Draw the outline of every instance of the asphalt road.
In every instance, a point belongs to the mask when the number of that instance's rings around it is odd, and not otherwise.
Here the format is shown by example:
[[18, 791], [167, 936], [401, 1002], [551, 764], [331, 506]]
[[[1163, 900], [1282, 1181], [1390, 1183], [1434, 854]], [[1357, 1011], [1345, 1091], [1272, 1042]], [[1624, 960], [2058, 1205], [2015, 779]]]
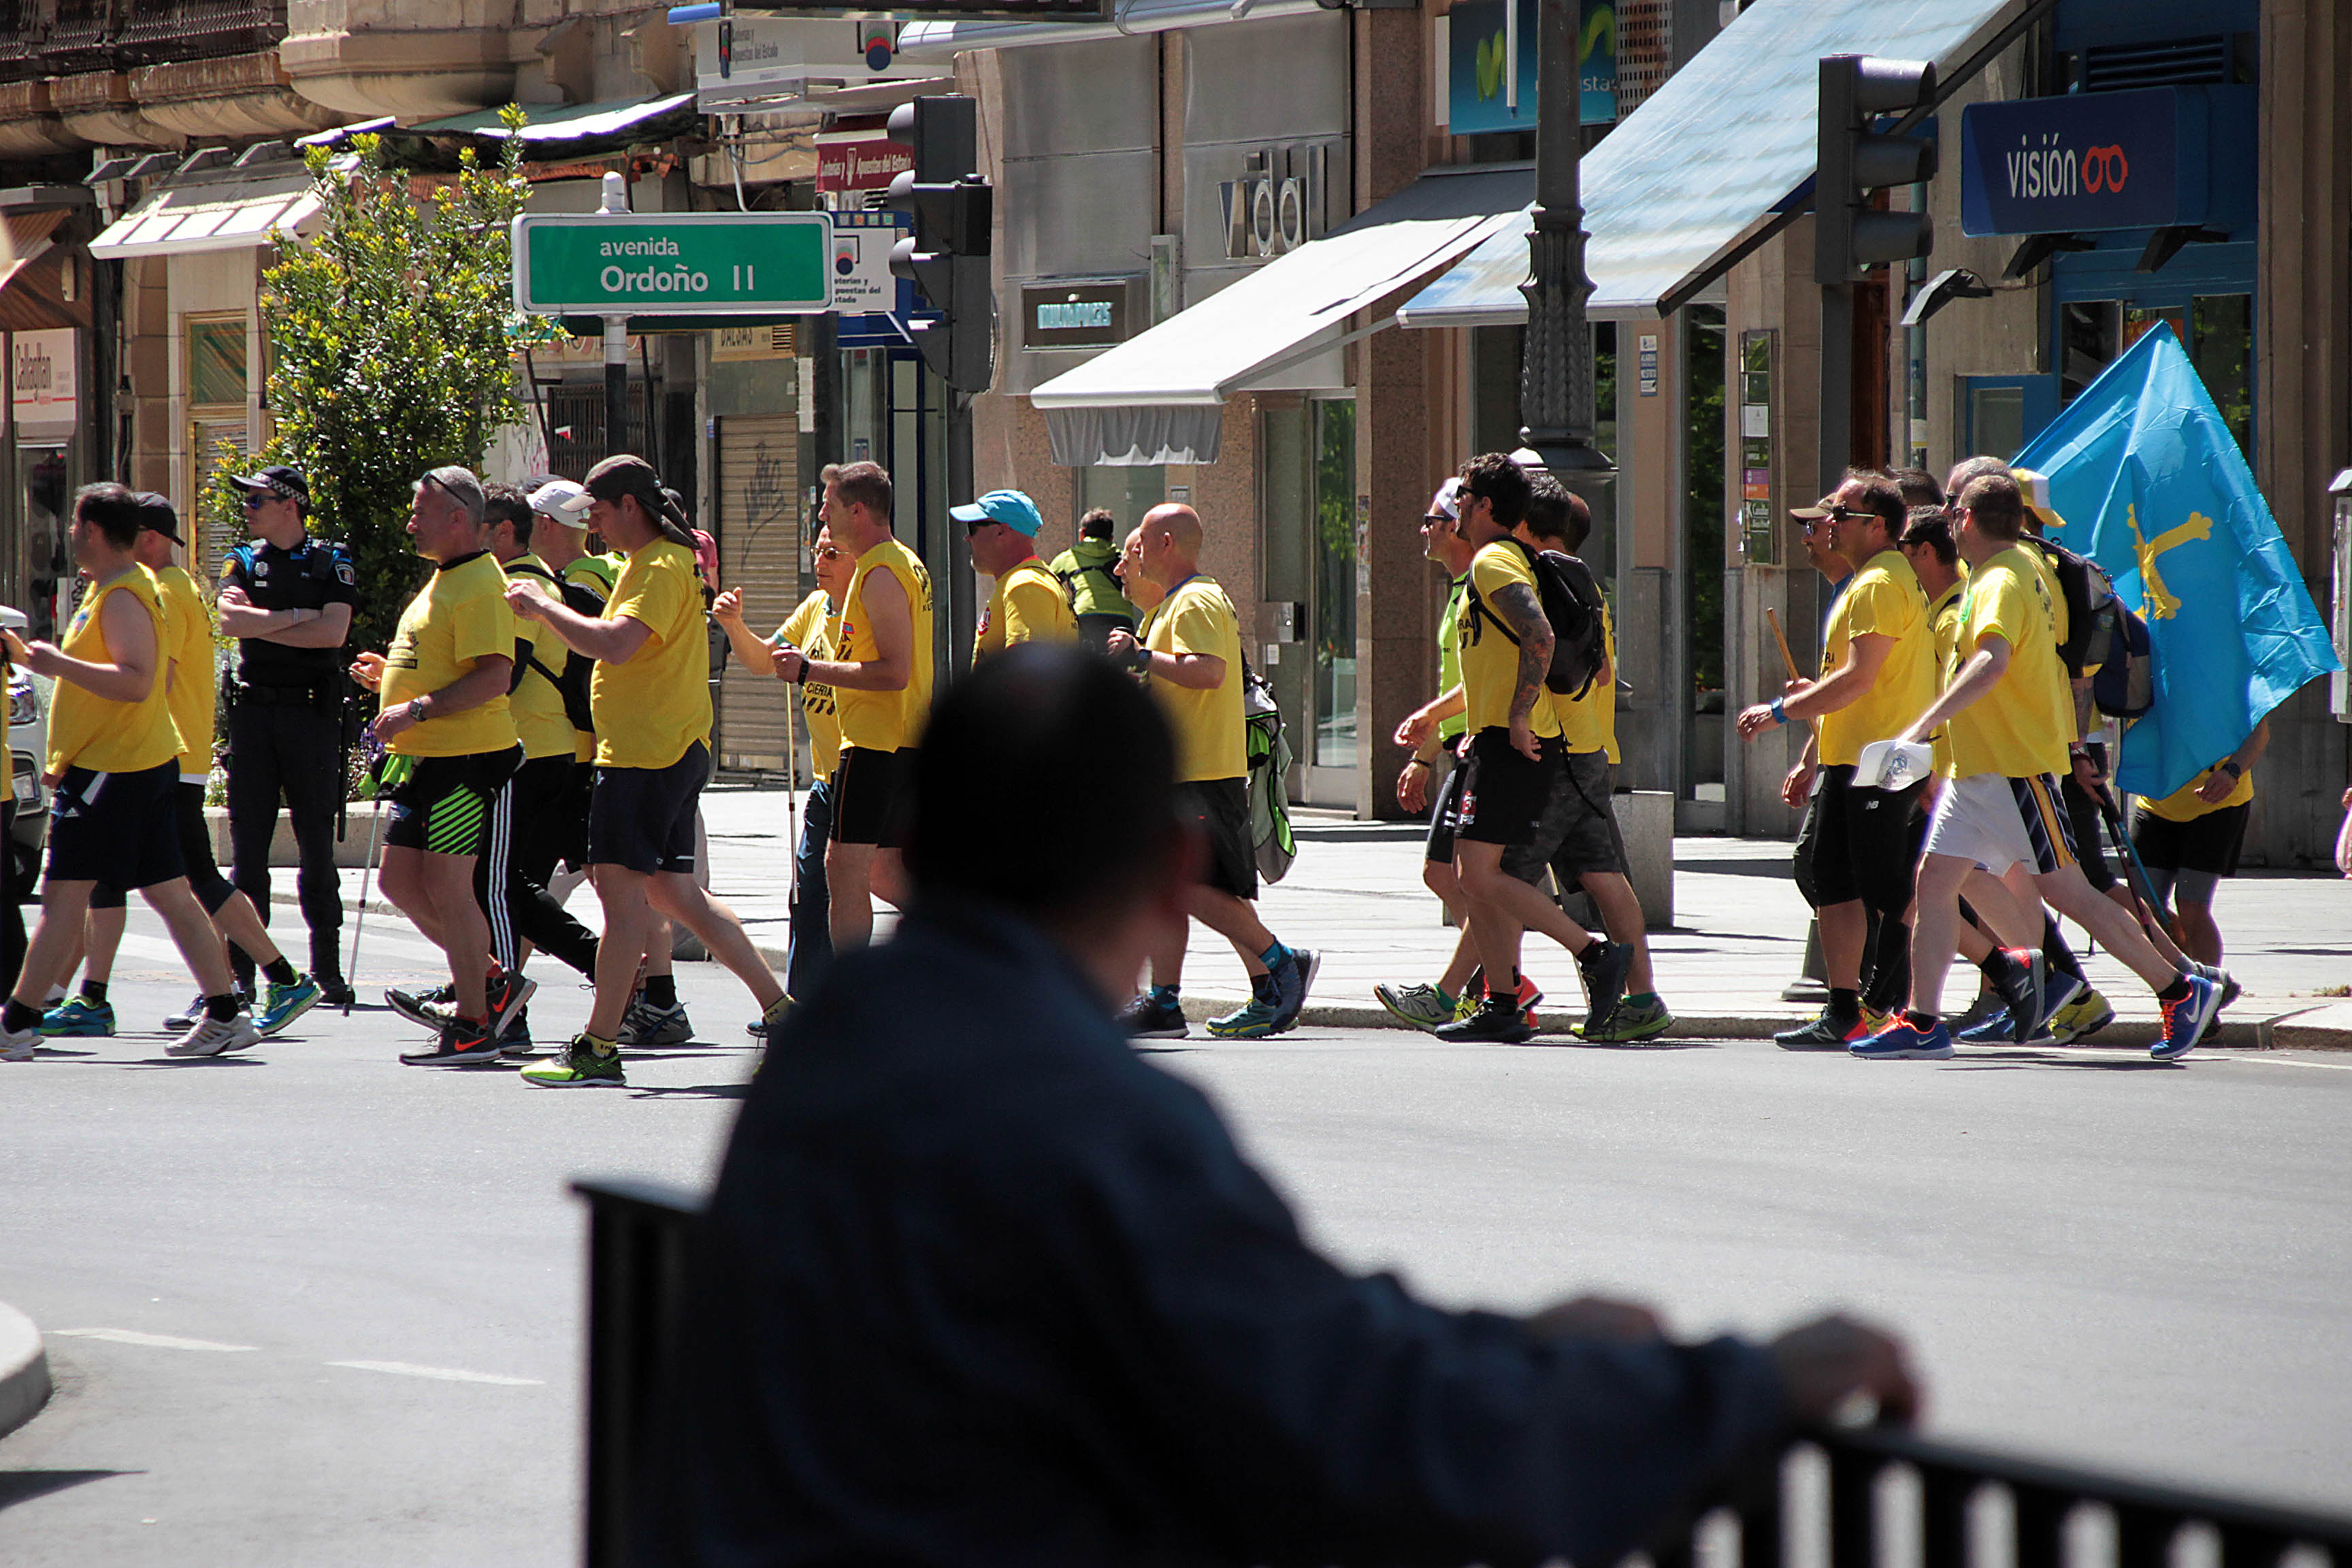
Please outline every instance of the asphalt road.
[[[1393, 1268], [1444, 1301], [1525, 1307], [1585, 1289], [1633, 1294], [1663, 1306], [1677, 1331], [1769, 1328], [1834, 1303], [1902, 1325], [1933, 1384], [1932, 1427], [1947, 1436], [2352, 1511], [2352, 1058], [2203, 1056], [2164, 1068], [2134, 1053], [1979, 1051], [1946, 1064], [1860, 1064], [1744, 1043], [1632, 1049], [1453, 1047], [1392, 1031], [1306, 1031], [1273, 1043], [1170, 1045], [1155, 1059], [1212, 1089], [1323, 1242], [1358, 1265]], [[161, 1033], [129, 1034], [0, 1070], [0, 1293], [43, 1326], [59, 1388], [48, 1410], [0, 1443], [0, 1560], [12, 1564], [559, 1564], [577, 1561], [582, 1216], [564, 1183], [592, 1172], [706, 1181], [750, 1066], [743, 992], [711, 965], [684, 965], [680, 987], [710, 1044], [630, 1062], [631, 1093], [530, 1091], [503, 1072], [402, 1068], [393, 1055], [415, 1037], [383, 1010], [313, 1017], [246, 1057], [191, 1063], [161, 1057]], [[153, 918], [139, 910], [115, 994], [127, 1025], [150, 1025], [185, 995]], [[422, 940], [371, 915], [369, 976], [378, 985], [427, 973]], [[586, 993], [561, 984], [532, 1008], [542, 1037], [584, 1016]]]

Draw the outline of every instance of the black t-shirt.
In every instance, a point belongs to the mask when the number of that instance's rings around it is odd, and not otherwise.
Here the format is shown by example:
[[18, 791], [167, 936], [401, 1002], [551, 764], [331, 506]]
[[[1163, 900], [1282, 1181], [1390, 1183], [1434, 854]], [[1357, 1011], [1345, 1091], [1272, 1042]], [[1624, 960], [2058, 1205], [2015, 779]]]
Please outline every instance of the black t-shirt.
[[[271, 611], [291, 608], [320, 609], [331, 604], [356, 605], [355, 574], [344, 545], [314, 540], [306, 534], [289, 551], [256, 538], [231, 551], [222, 571], [222, 588], [241, 587], [257, 608]], [[241, 638], [236, 678], [246, 684], [270, 687], [312, 686], [329, 680], [341, 669], [345, 661], [341, 647], [292, 647], [263, 637]]]

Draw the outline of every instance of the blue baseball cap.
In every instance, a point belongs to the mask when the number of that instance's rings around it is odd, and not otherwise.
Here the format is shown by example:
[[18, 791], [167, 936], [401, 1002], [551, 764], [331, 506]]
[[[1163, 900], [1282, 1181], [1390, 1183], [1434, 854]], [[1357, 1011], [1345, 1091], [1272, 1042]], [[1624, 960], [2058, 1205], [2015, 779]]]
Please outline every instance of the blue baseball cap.
[[1001, 523], [1027, 537], [1034, 538], [1042, 531], [1042, 519], [1034, 502], [1025, 493], [1012, 489], [999, 489], [983, 494], [973, 503], [950, 509], [950, 518], [967, 524]]

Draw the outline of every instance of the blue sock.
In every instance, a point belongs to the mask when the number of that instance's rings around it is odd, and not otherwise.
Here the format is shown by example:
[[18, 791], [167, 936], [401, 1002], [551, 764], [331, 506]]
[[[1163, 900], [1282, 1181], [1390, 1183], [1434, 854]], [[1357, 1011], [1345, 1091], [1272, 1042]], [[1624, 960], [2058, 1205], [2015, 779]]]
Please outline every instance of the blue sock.
[[1175, 1005], [1179, 999], [1179, 986], [1174, 984], [1153, 984], [1150, 991], [1150, 1001], [1156, 1006]]
[[1265, 950], [1257, 955], [1270, 971], [1277, 971], [1291, 962], [1292, 952], [1277, 939]]

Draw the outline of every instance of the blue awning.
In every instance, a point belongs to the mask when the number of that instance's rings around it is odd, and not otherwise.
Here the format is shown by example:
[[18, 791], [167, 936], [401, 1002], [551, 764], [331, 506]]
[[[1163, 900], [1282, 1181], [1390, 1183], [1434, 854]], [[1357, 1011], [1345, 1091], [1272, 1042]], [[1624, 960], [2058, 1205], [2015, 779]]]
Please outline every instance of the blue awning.
[[[2020, 10], [2025, 0], [1759, 0], [1585, 155], [1580, 170], [1594, 293], [1587, 308], [1601, 315], [1656, 315], [1662, 302], [1717, 266], [1781, 213], [1808, 202], [1815, 162], [1820, 58], [1841, 52], [1934, 61], [1942, 71], [1968, 58]], [[1528, 222], [1507, 225], [1398, 310], [1400, 324], [1420, 328], [1524, 322]]]

